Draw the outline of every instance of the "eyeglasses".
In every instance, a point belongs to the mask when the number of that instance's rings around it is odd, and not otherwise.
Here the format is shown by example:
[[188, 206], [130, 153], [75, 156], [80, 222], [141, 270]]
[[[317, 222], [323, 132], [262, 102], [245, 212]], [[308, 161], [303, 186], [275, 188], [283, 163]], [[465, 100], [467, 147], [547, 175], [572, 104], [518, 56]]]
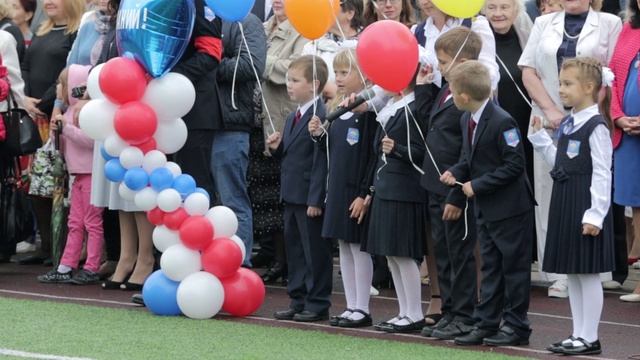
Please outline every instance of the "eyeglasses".
[[378, 5], [384, 5], [388, 2], [389, 4], [394, 5], [398, 4], [401, 1], [399, 0], [372, 0]]

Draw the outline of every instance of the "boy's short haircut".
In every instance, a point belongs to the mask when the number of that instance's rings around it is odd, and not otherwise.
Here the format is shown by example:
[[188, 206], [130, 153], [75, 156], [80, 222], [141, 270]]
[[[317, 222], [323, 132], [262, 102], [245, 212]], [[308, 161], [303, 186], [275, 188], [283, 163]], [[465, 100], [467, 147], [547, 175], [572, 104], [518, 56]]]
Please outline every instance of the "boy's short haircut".
[[451, 86], [459, 94], [465, 93], [475, 101], [483, 101], [487, 99], [491, 96], [492, 89], [489, 71], [485, 65], [475, 60], [469, 60], [453, 68], [449, 74], [448, 79]]
[[482, 39], [476, 33], [464, 26], [459, 26], [441, 35], [435, 43], [435, 51], [441, 51], [453, 58], [460, 52], [457, 59], [478, 60], [482, 45]]
[[304, 55], [306, 56], [301, 56], [292, 61], [289, 66], [289, 70], [293, 68], [302, 70], [303, 74], [305, 78], [308, 82], [313, 83], [314, 77], [314, 57], [316, 63], [315, 65], [316, 75], [315, 79], [320, 82], [317, 90], [319, 94], [324, 88], [328, 79], [328, 69], [326, 64], [323, 59], [317, 56], [311, 55]]

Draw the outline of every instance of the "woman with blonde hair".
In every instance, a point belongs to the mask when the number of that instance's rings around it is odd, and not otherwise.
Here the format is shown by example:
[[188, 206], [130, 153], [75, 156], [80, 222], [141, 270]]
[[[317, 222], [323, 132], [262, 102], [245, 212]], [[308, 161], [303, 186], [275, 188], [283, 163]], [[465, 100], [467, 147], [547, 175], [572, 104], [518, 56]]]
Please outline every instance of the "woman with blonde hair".
[[16, 47], [18, 54], [19, 59], [22, 60], [25, 52], [25, 47], [24, 38], [21, 31], [12, 20], [14, 14], [14, 10], [12, 4], [10, 4], [8, 0], [0, 0], [0, 29], [9, 32], [13, 36], [16, 41], [17, 45]]
[[[67, 57], [76, 36], [85, 7], [85, 0], [44, 0], [43, 7], [47, 17], [38, 30], [25, 54], [25, 58], [22, 62], [22, 73], [25, 84], [25, 109], [35, 119], [41, 119], [43, 123], [47, 123], [55, 106], [63, 106], [56, 99], [56, 84], [59, 74], [66, 66]], [[50, 260], [51, 232], [51, 219], [52, 203], [51, 198], [37, 196], [33, 196], [32, 201], [42, 241], [42, 245], [39, 253], [21, 260], [20, 263], [25, 264], [41, 263], [46, 260]]]

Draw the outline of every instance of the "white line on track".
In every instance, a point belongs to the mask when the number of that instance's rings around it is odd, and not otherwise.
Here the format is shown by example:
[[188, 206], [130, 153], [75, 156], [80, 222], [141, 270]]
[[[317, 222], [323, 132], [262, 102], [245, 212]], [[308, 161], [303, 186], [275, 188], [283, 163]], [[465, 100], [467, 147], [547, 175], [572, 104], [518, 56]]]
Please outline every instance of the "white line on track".
[[11, 356], [32, 359], [55, 360], [94, 360], [90, 358], [73, 357], [61, 356], [49, 354], [45, 354], [28, 352], [16, 350], [0, 348], [0, 355]]
[[124, 305], [124, 306], [139, 307], [139, 305], [134, 304], [130, 302], [121, 302], [117, 301], [86, 298], [70, 297], [50, 295], [46, 294], [29, 292], [16, 291], [12, 290], [0, 289], [0, 293], [4, 293], [8, 294], [28, 296], [44, 298], [58, 300], [65, 300], [81, 302], [90, 302], [107, 304]]

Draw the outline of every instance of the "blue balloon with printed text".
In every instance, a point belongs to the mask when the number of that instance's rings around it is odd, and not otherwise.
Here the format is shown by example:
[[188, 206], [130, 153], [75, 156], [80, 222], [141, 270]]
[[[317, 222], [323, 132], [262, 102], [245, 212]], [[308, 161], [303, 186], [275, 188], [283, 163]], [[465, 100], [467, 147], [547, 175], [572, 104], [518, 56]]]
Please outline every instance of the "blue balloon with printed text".
[[121, 55], [135, 58], [153, 77], [159, 77], [170, 71], [178, 62], [189, 44], [195, 21], [195, 6], [193, 0], [123, 0], [118, 13], [116, 29], [116, 34], [118, 49]]

